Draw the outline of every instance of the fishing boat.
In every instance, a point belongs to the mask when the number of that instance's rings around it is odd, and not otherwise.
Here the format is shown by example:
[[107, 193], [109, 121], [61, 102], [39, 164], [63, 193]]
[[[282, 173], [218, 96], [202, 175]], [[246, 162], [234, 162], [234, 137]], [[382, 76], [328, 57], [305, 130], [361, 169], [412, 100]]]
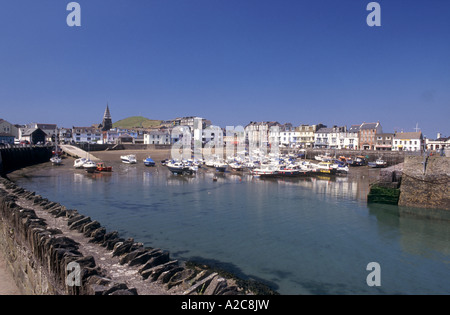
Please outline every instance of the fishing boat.
[[97, 171], [102, 172], [110, 172], [112, 171], [112, 167], [111, 166], [107, 166], [102, 162], [98, 163], [97, 162], [96, 169]]
[[147, 158], [143, 160], [145, 166], [155, 166], [155, 164], [154, 160], [149, 157], [147, 157]]
[[368, 166], [374, 168], [383, 168], [387, 166], [387, 162], [379, 158], [380, 159], [378, 159], [374, 162], [368, 162]]
[[136, 156], [132, 154], [128, 155], [125, 155], [120, 157], [122, 162], [126, 164], [135, 164], [137, 163]]

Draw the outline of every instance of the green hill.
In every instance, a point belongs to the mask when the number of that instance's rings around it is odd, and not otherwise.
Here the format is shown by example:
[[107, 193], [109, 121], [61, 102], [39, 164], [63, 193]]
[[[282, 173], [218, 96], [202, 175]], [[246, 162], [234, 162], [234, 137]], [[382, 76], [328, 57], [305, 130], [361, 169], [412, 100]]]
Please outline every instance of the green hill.
[[116, 128], [142, 128], [157, 127], [161, 124], [162, 120], [153, 120], [140, 116], [133, 116], [118, 121], [114, 123], [113, 122], [113, 127]]

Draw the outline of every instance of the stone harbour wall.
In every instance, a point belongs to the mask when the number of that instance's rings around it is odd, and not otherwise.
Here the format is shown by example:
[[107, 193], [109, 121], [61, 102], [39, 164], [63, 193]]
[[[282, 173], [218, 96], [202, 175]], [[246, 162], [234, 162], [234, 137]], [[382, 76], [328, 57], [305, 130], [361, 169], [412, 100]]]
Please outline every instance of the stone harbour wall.
[[398, 205], [412, 207], [433, 209], [450, 210], [450, 158], [438, 156], [420, 157], [405, 157], [402, 174], [402, 178], [400, 188], [400, 197]]
[[238, 285], [237, 279], [225, 278], [208, 268], [197, 265], [189, 266], [171, 258], [169, 253], [158, 248], [145, 247], [142, 243], [136, 242], [132, 239], [124, 239], [115, 231], [109, 232], [96, 221], [58, 203], [50, 201], [32, 192], [27, 191], [6, 179], [0, 178], [0, 248], [19, 288], [25, 294], [72, 295], [126, 295], [149, 294], [183, 294], [190, 295], [203, 294], [207, 295], [226, 294], [254, 294]]

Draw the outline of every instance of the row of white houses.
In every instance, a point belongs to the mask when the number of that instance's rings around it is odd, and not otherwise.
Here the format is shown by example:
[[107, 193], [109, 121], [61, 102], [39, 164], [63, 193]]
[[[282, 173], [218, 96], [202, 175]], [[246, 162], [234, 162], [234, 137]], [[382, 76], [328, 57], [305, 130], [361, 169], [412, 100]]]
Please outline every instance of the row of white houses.
[[73, 143], [136, 143], [166, 145], [171, 145], [178, 142], [184, 145], [188, 145], [196, 141], [218, 145], [223, 145], [227, 142], [234, 142], [238, 140], [247, 144], [268, 145], [266, 146], [277, 145], [281, 147], [302, 148], [377, 150], [419, 151], [425, 149], [435, 151], [450, 147], [450, 137], [444, 137], [438, 133], [436, 139], [425, 139], [420, 131], [416, 132], [384, 133], [380, 123], [363, 123], [359, 125], [327, 127], [321, 124], [293, 126], [289, 123], [283, 125], [276, 122], [251, 122], [245, 127], [235, 127], [231, 133], [225, 129], [210, 125], [210, 121], [197, 117], [189, 117], [189, 126], [174, 126], [151, 130], [135, 130], [115, 128], [107, 131], [94, 127], [57, 128], [57, 124], [42, 124], [34, 123], [23, 126], [13, 125], [0, 118], [0, 128], [1, 142], [6, 143], [23, 140], [31, 142], [36, 134], [42, 135], [39, 142], [49, 142], [55, 139], [55, 134], [60, 142]]

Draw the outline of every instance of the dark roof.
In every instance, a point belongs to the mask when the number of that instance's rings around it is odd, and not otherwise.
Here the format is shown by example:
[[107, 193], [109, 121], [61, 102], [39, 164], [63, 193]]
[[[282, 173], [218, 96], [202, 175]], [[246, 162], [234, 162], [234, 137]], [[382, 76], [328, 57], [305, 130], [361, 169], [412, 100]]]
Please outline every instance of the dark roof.
[[359, 131], [361, 126], [359, 125], [351, 125], [351, 127], [347, 130], [350, 132], [357, 132]]
[[33, 134], [34, 132], [39, 131], [43, 133], [43, 134], [47, 134], [39, 128], [28, 128], [26, 129], [22, 132], [22, 136], [29, 136]]
[[317, 133], [331, 133], [333, 130], [333, 128], [320, 128], [320, 129], [315, 132]]
[[380, 124], [378, 123], [363, 123], [360, 127], [361, 130], [373, 129], [378, 128], [376, 127]]

